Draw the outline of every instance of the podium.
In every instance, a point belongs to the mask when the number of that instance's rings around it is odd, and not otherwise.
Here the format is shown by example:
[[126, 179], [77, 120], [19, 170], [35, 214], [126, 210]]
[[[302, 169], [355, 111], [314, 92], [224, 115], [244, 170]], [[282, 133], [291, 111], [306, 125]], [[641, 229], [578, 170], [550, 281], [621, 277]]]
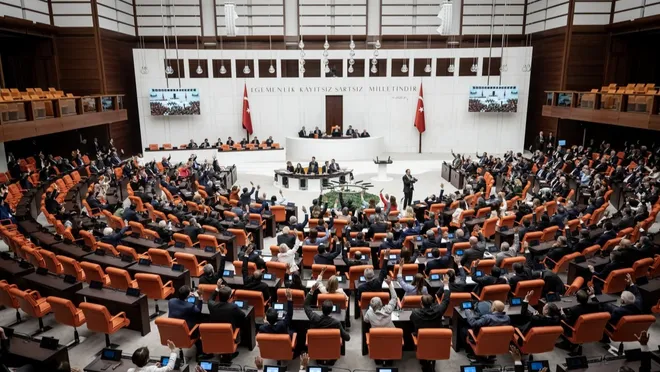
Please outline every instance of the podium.
[[451, 165], [443, 161], [442, 167], [441, 170], [441, 178], [442, 178], [448, 182], [451, 183], [451, 169], [452, 169]]
[[377, 176], [372, 178], [372, 180], [377, 181], [390, 181], [394, 178], [388, 177], [387, 172], [387, 168], [388, 164], [392, 164], [394, 162], [389, 158], [385, 160], [374, 159], [374, 164], [378, 164], [378, 171]]
[[465, 176], [460, 170], [455, 168], [451, 168], [451, 183], [456, 189], [461, 190], [463, 189]]

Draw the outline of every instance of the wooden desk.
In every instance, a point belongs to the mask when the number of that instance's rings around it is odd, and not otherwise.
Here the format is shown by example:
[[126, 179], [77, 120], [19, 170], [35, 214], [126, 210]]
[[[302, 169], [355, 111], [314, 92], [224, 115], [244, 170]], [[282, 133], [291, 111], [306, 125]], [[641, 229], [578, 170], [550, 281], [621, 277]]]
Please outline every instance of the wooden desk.
[[35, 371], [54, 371], [60, 363], [69, 361], [68, 349], [63, 345], [59, 345], [56, 350], [45, 349], [40, 347], [40, 340], [29, 339], [15, 334], [11, 339], [9, 349], [2, 363], [9, 367], [19, 367], [30, 364], [35, 368]]
[[[243, 323], [240, 327], [240, 341], [239, 345], [246, 347], [251, 351], [253, 350], [256, 345], [256, 328], [254, 306], [248, 306], [247, 309], [240, 309], [246, 315], [245, 319]], [[209, 311], [208, 304], [206, 303], [202, 305], [202, 310], [200, 316], [200, 321], [203, 323], [207, 323], [209, 319]]]
[[[609, 360], [604, 362], [592, 363], [586, 368], [580, 369], [573, 369], [569, 370], [565, 363], [557, 364], [556, 372], [569, 372], [567, 371], [576, 372], [618, 372], [621, 366], [626, 366], [631, 368], [635, 371], [638, 371], [641, 365], [641, 361], [627, 361], [624, 356], [624, 359]], [[660, 364], [651, 359], [651, 371], [655, 371], [660, 370]]]
[[107, 254], [103, 256], [91, 253], [82, 258], [83, 260], [97, 264], [101, 266], [104, 271], [108, 267], [112, 267], [125, 270], [130, 266], [135, 263], [134, 261], [130, 262], [126, 262], [121, 260], [121, 258], [117, 257]]
[[199, 263], [205, 261], [213, 266], [216, 271], [224, 270], [224, 267], [221, 267], [222, 261], [222, 255], [220, 251], [211, 252], [207, 252], [200, 248], [194, 248], [190, 247], [178, 248], [173, 246], [166, 249], [173, 258], [176, 253], [185, 253], [194, 255]]
[[22, 268], [19, 266], [19, 262], [12, 259], [0, 259], [0, 280], [5, 280], [11, 284], [15, 284], [18, 278], [29, 274], [35, 271], [34, 267], [31, 266], [26, 268]]
[[35, 221], [33, 220], [25, 220], [23, 221], [19, 221], [17, 225], [19, 229], [22, 233], [30, 235], [41, 230], [42, 226]]
[[643, 307], [644, 313], [650, 312], [651, 307], [656, 305], [660, 299], [660, 278], [656, 278], [651, 280], [646, 284], [638, 286], [638, 289], [642, 297], [643, 303]]
[[44, 248], [50, 248], [51, 245], [56, 244], [60, 242], [61, 241], [57, 240], [53, 234], [46, 232], [38, 231], [31, 234], [30, 233], [30, 237], [38, 241], [39, 245]]
[[588, 265], [592, 265], [597, 273], [599, 271], [610, 262], [609, 257], [594, 256], [581, 263], [576, 263], [573, 261], [569, 262], [567, 277], [567, 284], [569, 285], [573, 282], [576, 277], [580, 276], [584, 277], [586, 282], [592, 275], [590, 270], [588, 269]]
[[270, 214], [272, 215], [262, 216], [262, 218], [265, 222], [265, 228], [264, 233], [266, 237], [275, 237], [277, 232], [277, 226], [276, 224], [274, 215]]
[[500, 231], [498, 228], [495, 233], [495, 237], [494, 239], [496, 247], [500, 247], [503, 242], [508, 242], [512, 246], [515, 238], [515, 232], [513, 229], [509, 229], [505, 231]]
[[77, 245], [73, 244], [69, 244], [64, 242], [60, 242], [50, 246], [50, 250], [57, 255], [61, 255], [69, 257], [79, 261], [83, 260], [85, 256], [90, 255], [91, 252], [86, 251], [81, 247]]
[[[459, 339], [460, 329], [468, 326], [464, 310], [460, 306], [456, 306], [454, 309], [451, 321], [452, 337], [452, 346], [454, 350], [458, 352], [465, 343], [465, 340]], [[505, 313], [511, 318], [511, 325], [516, 326], [520, 326], [526, 322], [529, 314], [536, 314], [537, 312], [533, 307], [529, 306], [528, 309], [528, 314], [522, 314], [522, 306], [516, 306], [512, 307], [508, 305], [505, 305]]]
[[529, 245], [529, 250], [532, 255], [535, 256], [540, 256], [545, 255], [553, 248], [552, 246], [557, 242], [554, 240], [551, 241], [543, 242], [538, 245], [534, 246]]
[[[403, 351], [411, 351], [416, 349], [412, 338], [412, 334], [414, 329], [412, 322], [410, 318], [412, 314], [412, 310], [395, 310], [392, 314], [392, 320], [396, 328], [399, 328], [403, 329]], [[362, 311], [361, 333], [362, 355], [368, 355], [368, 348], [366, 342], [366, 335], [369, 331], [371, 327], [369, 323], [364, 321], [364, 314], [366, 310]]]
[[160, 244], [148, 239], [129, 236], [125, 236], [127, 237], [122, 238], [122, 243], [126, 245], [134, 248], [137, 253], [141, 254], [147, 252], [151, 248], [163, 248], [167, 247], [167, 243], [160, 243]]
[[468, 229], [468, 231], [472, 231], [474, 228], [474, 226], [479, 225], [479, 226], [483, 225], [486, 219], [486, 217], [481, 217], [479, 218], [473, 218], [469, 220], [465, 221], [465, 224]]
[[[576, 296], [565, 296], [567, 297], [562, 297], [560, 301], [552, 302], [560, 309], [565, 309], [570, 308], [578, 304]], [[596, 295], [595, 297], [598, 303], [610, 303], [615, 302], [619, 299], [617, 297], [607, 294], [602, 294], [600, 295]], [[540, 298], [539, 301], [544, 307], [547, 302], [546, 298]]]
[[448, 182], [451, 183], [451, 172], [452, 168], [450, 164], [443, 161], [441, 169], [441, 178], [442, 178]]
[[[82, 369], [86, 372], [126, 372], [130, 369], [133, 368], [137, 370], [138, 368], [131, 360], [131, 356], [123, 355], [121, 361], [117, 362], [107, 361], [101, 360], [101, 357], [99, 355], [96, 359], [86, 366]], [[185, 372], [189, 372], [190, 368], [188, 364], [182, 364], [180, 368], [176, 371]], [[153, 365], [161, 360], [152, 359], [149, 361], [149, 365]], [[107, 363], [112, 363], [112, 367], [104, 369], [104, 365]], [[121, 363], [117, 368], [113, 369], [114, 364], [115, 365], [119, 363]]]
[[27, 289], [37, 290], [42, 297], [54, 296], [68, 299], [78, 306], [78, 302], [76, 302], [76, 292], [82, 289], [82, 282], [78, 282], [71, 284], [64, 282], [63, 278], [51, 274], [45, 275], [40, 275], [35, 273], [31, 273], [18, 279], [19, 287], [24, 290]]
[[229, 235], [224, 235], [220, 233], [204, 232], [204, 234], [214, 236], [219, 244], [225, 244], [227, 250], [226, 257], [226, 261], [231, 262], [238, 259], [238, 250], [239, 248], [237, 244], [235, 244], [236, 237], [233, 234]]
[[450, 178], [451, 180], [450, 182], [456, 189], [461, 190], [464, 188], [464, 183], [465, 177], [463, 173], [458, 169], [454, 168], [451, 168], [451, 174]]
[[139, 297], [127, 296], [124, 291], [118, 291], [110, 288], [98, 289], [94, 289], [87, 287], [76, 292], [79, 303], [84, 301], [105, 306], [112, 316], [124, 311], [130, 320], [130, 325], [126, 328], [138, 331], [144, 336], [150, 332], [150, 324], [148, 302], [146, 295], [142, 294]]
[[184, 285], [190, 286], [191, 283], [189, 270], [186, 269], [181, 272], [172, 270], [170, 267], [154, 265], [147, 266], [134, 263], [126, 268], [132, 278], [138, 273], [156, 274], [160, 276], [163, 284], [171, 280], [175, 289], [175, 295], [180, 287]]

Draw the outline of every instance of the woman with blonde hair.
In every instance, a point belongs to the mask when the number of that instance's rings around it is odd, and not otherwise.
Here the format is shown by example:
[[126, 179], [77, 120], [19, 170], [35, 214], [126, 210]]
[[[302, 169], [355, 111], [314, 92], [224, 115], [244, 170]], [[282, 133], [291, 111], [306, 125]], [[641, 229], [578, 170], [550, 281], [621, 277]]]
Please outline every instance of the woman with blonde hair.
[[340, 293], [344, 295], [348, 299], [347, 295], [342, 288], [339, 288], [339, 282], [336, 276], [334, 275], [328, 278], [326, 285], [322, 283], [324, 273], [326, 268], [324, 267], [321, 271], [318, 277], [317, 282], [320, 293]]

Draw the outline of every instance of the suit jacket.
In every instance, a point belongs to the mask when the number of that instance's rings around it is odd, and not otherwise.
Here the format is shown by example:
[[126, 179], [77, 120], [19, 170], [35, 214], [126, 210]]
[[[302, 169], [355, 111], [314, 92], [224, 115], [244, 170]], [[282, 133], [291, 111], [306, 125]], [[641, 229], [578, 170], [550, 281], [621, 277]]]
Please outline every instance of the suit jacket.
[[312, 174], [313, 173], [318, 174], [318, 162], [314, 161], [308, 164], [308, 168], [307, 172], [308, 174]]
[[251, 275], [248, 275], [248, 257], [243, 255], [242, 262], [242, 274], [245, 291], [246, 290], [261, 291], [265, 302], [268, 301], [270, 297], [270, 290], [267, 284], [259, 280], [255, 279], [255, 277]]
[[334, 259], [339, 256], [342, 252], [341, 245], [337, 244], [334, 251], [327, 251], [322, 254], [316, 254], [313, 259], [315, 264], [328, 265], [334, 265]]
[[313, 296], [311, 290], [305, 298], [304, 309], [307, 316], [310, 321], [310, 329], [339, 329], [342, 340], [346, 341], [350, 341], [350, 335], [344, 328], [340, 321], [336, 320], [332, 316], [328, 316], [314, 312], [311, 307], [311, 303], [314, 296]]
[[183, 228], [183, 233], [189, 236], [190, 237], [192, 242], [194, 243], [198, 241], [198, 236], [199, 234], [203, 234], [204, 230], [201, 228], [196, 227], [192, 225], [188, 225]]
[[237, 307], [234, 303], [216, 301], [218, 292], [214, 291], [208, 302], [209, 316], [209, 323], [228, 323], [232, 325], [233, 329], [239, 329], [246, 317], [242, 310]]
[[125, 209], [122, 215], [122, 219], [130, 222], [133, 221], [135, 222], [138, 221], [138, 216], [135, 210], [130, 209], [132, 208], [129, 208]]
[[277, 245], [285, 244], [291, 249], [295, 246], [296, 238], [296, 236], [291, 234], [281, 234], [277, 236]]
[[197, 301], [194, 304], [177, 298], [173, 298], [168, 301], [168, 317], [170, 318], [181, 319], [185, 320], [189, 328], [191, 330], [198, 321], [198, 317], [201, 311], [202, 301]]
[[531, 328], [537, 327], [556, 326], [561, 325], [562, 317], [551, 317], [545, 316], [539, 313], [534, 315], [530, 316], [526, 323], [519, 327], [520, 331], [526, 336], [528, 332]]
[[294, 310], [293, 305], [293, 301], [287, 301], [286, 315], [283, 319], [278, 321], [274, 324], [270, 324], [266, 323], [260, 326], [258, 330], [259, 333], [276, 334], [283, 334], [287, 333], [291, 334], [292, 332], [289, 328], [293, 315]]
[[406, 175], [405, 174], [402, 178], [403, 183], [404, 185], [403, 192], [406, 193], [410, 192], [414, 190], [414, 181], [412, 175], [410, 178]]
[[498, 326], [507, 325], [511, 324], [509, 316], [504, 313], [494, 313], [486, 314], [476, 317], [474, 312], [470, 310], [466, 310], [465, 313], [467, 322], [471, 329], [477, 334], [481, 327], [490, 326]]
[[445, 269], [450, 268], [450, 263], [449, 256], [442, 256], [436, 259], [431, 259], [427, 261], [425, 267], [426, 265], [425, 270], [426, 275], [430, 274], [431, 270], [438, 269]]
[[120, 230], [120, 232], [111, 234], [106, 236], [103, 236], [100, 241], [104, 243], [110, 244], [116, 247], [117, 245], [121, 244], [121, 238], [122, 240], [124, 233], [129, 229], [128, 225]]
[[428, 328], [442, 328], [442, 318], [449, 304], [451, 291], [448, 288], [444, 290], [442, 297], [442, 301], [439, 305], [436, 301], [428, 308], [417, 308], [412, 311], [410, 318], [413, 324], [415, 334], [419, 329]]
[[509, 284], [513, 293], [516, 289], [517, 285], [520, 281], [531, 280], [533, 279], [531, 272], [526, 269], [522, 274], [516, 274], [512, 277], [509, 280]]
[[357, 299], [360, 300], [362, 293], [367, 292], [382, 292], [382, 285], [385, 278], [388, 272], [387, 268], [381, 268], [379, 276], [371, 280], [366, 282], [359, 285], [357, 289]]
[[564, 310], [566, 317], [566, 323], [570, 325], [570, 326], [574, 326], [576, 321], [581, 315], [599, 312], [600, 311], [599, 304], [591, 301], [591, 298], [588, 303], [584, 305], [580, 304]]
[[385, 223], [374, 223], [370, 225], [366, 235], [366, 240], [371, 240], [373, 237], [375, 233], [385, 233], [387, 230], [388, 225]]
[[476, 244], [475, 248], [471, 248], [464, 251], [464, 254], [460, 261], [462, 266], [469, 267], [474, 260], [483, 258], [486, 248], [480, 244]]

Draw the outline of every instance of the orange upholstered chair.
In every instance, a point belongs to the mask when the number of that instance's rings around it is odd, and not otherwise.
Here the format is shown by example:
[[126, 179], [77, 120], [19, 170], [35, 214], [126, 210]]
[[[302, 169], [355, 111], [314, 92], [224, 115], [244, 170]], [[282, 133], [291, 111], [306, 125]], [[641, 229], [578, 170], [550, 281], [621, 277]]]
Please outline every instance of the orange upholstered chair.
[[269, 261], [267, 262], [266, 263], [266, 268], [267, 272], [272, 274], [276, 276], [276, 277], [280, 279], [280, 285], [284, 287], [284, 282], [286, 278], [287, 272], [287, 267], [286, 263], [280, 262], [275, 262]]
[[38, 291], [29, 290], [23, 291], [17, 288], [11, 288], [9, 291], [17, 300], [21, 309], [30, 316], [38, 319], [39, 323], [39, 330], [31, 335], [33, 336], [51, 329], [51, 327], [44, 327], [42, 318], [46, 315], [51, 312], [52, 308], [45, 298], [41, 297]]
[[253, 240], [252, 234], [250, 233], [246, 233], [246, 231], [241, 229], [235, 229], [231, 228], [226, 230], [236, 236], [236, 240], [234, 244], [237, 244], [239, 247], [248, 245], [249, 242]]
[[312, 267], [312, 279], [318, 279], [323, 268], [324, 269], [325, 267], [325, 271], [323, 275], [323, 280], [326, 280], [333, 276], [337, 274], [337, 270], [335, 266], [331, 265], [325, 265], [313, 264]]
[[561, 258], [557, 263], [551, 259], [547, 255], [543, 261], [544, 265], [547, 267], [546, 261], [552, 262], [554, 265], [552, 269], [553, 272], [556, 273], [564, 272], [568, 269], [569, 263], [576, 259], [577, 257], [581, 256], [581, 252], [576, 252], [563, 256]]
[[524, 298], [529, 291], [534, 291], [533, 295], [528, 299], [531, 306], [536, 306], [541, 296], [545, 281], [541, 279], [535, 279], [533, 280], [529, 280], [519, 281], [516, 288], [513, 292], [513, 297], [517, 297]]
[[[235, 272], [236, 275], [242, 275], [243, 262], [238, 260], [232, 262]], [[257, 269], [256, 263], [252, 262], [248, 262], [248, 275], [252, 275]]]
[[135, 273], [135, 279], [140, 289], [148, 298], [155, 300], [155, 313], [150, 317], [154, 317], [163, 314], [159, 311], [158, 300], [162, 300], [166, 299], [175, 292], [175, 288], [174, 288], [171, 280], [163, 284], [160, 276], [155, 274], [139, 273]]
[[310, 329], [307, 333], [307, 338], [306, 342], [310, 359], [319, 360], [338, 360], [341, 356], [341, 349], [342, 341], [339, 329]]
[[434, 364], [436, 360], [446, 360], [450, 358], [452, 334], [452, 330], [446, 329], [427, 328], [425, 329], [419, 329], [417, 336], [413, 335], [413, 340], [416, 347], [416, 358], [420, 360], [432, 361]]
[[80, 309], [82, 310], [87, 321], [87, 327], [91, 332], [105, 333], [106, 347], [112, 347], [109, 336], [114, 333], [130, 324], [130, 320], [126, 316], [125, 312], [121, 312], [113, 316], [110, 314], [105, 306], [86, 302], [80, 303]]
[[506, 303], [507, 297], [511, 287], [507, 284], [498, 284], [484, 287], [481, 291], [480, 297], [473, 292], [472, 293], [473, 297], [481, 301], [493, 301], [498, 300]]
[[121, 290], [125, 290], [129, 288], [137, 288], [137, 281], [132, 279], [131, 278], [129, 273], [125, 270], [113, 267], [106, 267], [106, 273], [110, 280], [109, 286], [113, 288]]
[[137, 254], [137, 253], [134, 248], [122, 245], [117, 245], [116, 249], [119, 254], [123, 256], [131, 257], [132, 259], [136, 261], [142, 258], [148, 259], [150, 260], [149, 256], [145, 254]]
[[[472, 302], [472, 297], [470, 293], [455, 292], [450, 294], [449, 304], [444, 314], [444, 316], [452, 318], [453, 313], [455, 306], [459, 306], [464, 302]], [[437, 302], [440, 303], [442, 302], [445, 293], [438, 293]]]
[[422, 308], [421, 300], [422, 296], [420, 295], [406, 295], [401, 302], [401, 308], [404, 309]]
[[4, 306], [8, 308], [14, 308], [16, 312], [16, 317], [17, 321], [13, 324], [17, 324], [22, 321], [19, 309], [20, 307], [18, 300], [14, 294], [12, 294], [10, 290], [18, 287], [14, 284], [8, 284], [8, 282], [4, 280], [0, 280], [0, 305]]
[[304, 268], [311, 268], [314, 263], [314, 257], [318, 252], [318, 248], [317, 246], [313, 246], [303, 245], [302, 248], [302, 264]]
[[262, 292], [258, 291], [244, 290], [235, 290], [233, 296], [233, 300], [242, 300], [254, 307], [255, 317], [265, 317], [265, 307], [268, 302], [264, 300]]
[[555, 343], [559, 337], [563, 332], [563, 328], [560, 326], [548, 326], [544, 327], [533, 327], [528, 331], [526, 336], [517, 328], [515, 329], [514, 338], [515, 343], [519, 348], [522, 354], [538, 354], [552, 351], [555, 347]]
[[512, 268], [513, 264], [518, 263], [524, 264], [526, 262], [526, 258], [523, 256], [518, 256], [516, 257], [507, 257], [502, 260], [500, 264], [500, 268], [507, 271], [508, 272], [512, 272]]
[[400, 360], [402, 357], [403, 335], [403, 330], [399, 328], [371, 328], [365, 336], [370, 358], [376, 360]]
[[654, 259], [649, 257], [641, 259], [634, 262], [632, 268], [634, 272], [632, 276], [633, 279], [638, 279], [642, 277], [646, 277], [648, 275], [649, 269], [654, 263]]
[[598, 245], [594, 245], [583, 249], [582, 254], [584, 256], [587, 258], [589, 258], [593, 256], [599, 251], [600, 251], [600, 246]]
[[363, 292], [361, 297], [358, 301], [360, 310], [365, 310], [369, 308], [370, 302], [372, 298], [379, 297], [383, 304], [387, 304], [390, 299], [390, 294], [387, 292]]
[[63, 266], [57, 258], [55, 254], [47, 250], [41, 249], [40, 253], [44, 261], [49, 272], [51, 272], [57, 275], [61, 275], [63, 272]]
[[66, 256], [58, 255], [55, 257], [59, 260], [63, 267], [63, 273], [66, 275], [70, 275], [76, 278], [77, 281], [85, 281], [85, 274], [78, 261]]
[[647, 315], [630, 315], [621, 317], [617, 324], [613, 326], [609, 324], [604, 331], [610, 338], [613, 342], [635, 342], [642, 331], [648, 331], [649, 327], [655, 323], [655, 315], [645, 314]]
[[189, 235], [178, 233], [174, 233], [173, 235], [173, 239], [175, 243], [175, 246], [186, 247], [192, 247], [198, 244], [199, 243], [193, 243]]
[[557, 232], [559, 228], [558, 226], [551, 226], [543, 230], [543, 234], [541, 237], [541, 242], [545, 242], [554, 240]]
[[573, 282], [569, 285], [565, 285], [566, 291], [564, 295], [567, 296], [571, 296], [573, 295], [579, 290], [583, 287], [585, 281], [583, 277], [576, 277]]
[[199, 326], [199, 333], [202, 344], [203, 352], [209, 354], [219, 354], [223, 355], [232, 354], [237, 350], [238, 345], [237, 341], [239, 335], [240, 329], [233, 330], [231, 324], [204, 323]]
[[468, 330], [468, 336], [466, 341], [472, 348], [476, 356], [488, 356], [505, 354], [509, 354], [509, 345], [513, 337], [514, 329], [512, 326], [491, 326], [487, 327], [482, 327], [479, 331], [478, 335], [475, 335], [472, 329]]
[[256, 341], [259, 346], [260, 356], [264, 359], [269, 359], [279, 361], [291, 361], [294, 357], [294, 352], [296, 345], [297, 337], [297, 333], [294, 332], [290, 338], [289, 333], [281, 334], [260, 333], [256, 335]]
[[205, 249], [208, 247], [213, 247], [216, 251], [220, 251], [224, 253], [226, 252], [226, 246], [224, 243], [220, 244], [218, 244], [216, 237], [212, 235], [205, 234], [201, 234], [199, 235], [198, 236], [198, 240], [199, 246], [201, 249]]
[[[293, 304], [295, 308], [301, 308], [304, 306], [305, 294], [304, 290], [291, 289], [292, 295]], [[287, 303], [286, 292], [286, 288], [278, 288], [277, 293], [277, 303]]]
[[496, 234], [496, 230], [497, 222], [499, 221], [499, 217], [493, 217], [485, 220], [481, 230], [482, 235], [486, 238], [489, 238]]
[[506, 227], [510, 229], [513, 229], [516, 216], [514, 215], [507, 215], [509, 216], [504, 216], [500, 218], [500, 221], [499, 226], [502, 227]]
[[149, 248], [147, 252], [153, 264], [170, 267], [173, 265], [174, 261], [167, 250], [162, 249], [158, 248]]
[[603, 282], [602, 292], [607, 294], [616, 293], [622, 292], [627, 287], [626, 277], [628, 274], [632, 276], [634, 272], [632, 268], [624, 269], [615, 270], [611, 271], [607, 278], [603, 279], [596, 276], [592, 276], [592, 282], [596, 280]]
[[349, 267], [348, 280], [349, 278], [349, 289], [353, 290], [356, 288], [355, 285], [355, 281], [359, 280], [360, 276], [364, 276], [364, 271], [368, 268], [373, 269], [373, 265], [356, 265], [358, 266], [353, 266]]
[[101, 282], [105, 286], [110, 286], [110, 279], [103, 271], [100, 265], [90, 262], [84, 261], [79, 264], [83, 270], [85, 274], [85, 280], [88, 284], [92, 281], [96, 281]]
[[189, 349], [194, 345], [198, 338], [192, 336], [200, 325], [196, 325], [191, 329], [189, 329], [186, 321], [182, 319], [160, 317], [154, 321], [159, 331], [161, 345], [167, 345], [169, 339], [172, 341], [176, 347], [180, 348], [180, 356], [183, 360], [183, 349]]
[[203, 273], [203, 269], [207, 262], [208, 261], [203, 261], [198, 263], [196, 256], [192, 254], [180, 252], [176, 252], [174, 256], [178, 264], [182, 264], [184, 268], [189, 270], [192, 277], [200, 277]]
[[611, 316], [608, 312], [600, 312], [598, 313], [585, 314], [580, 316], [573, 327], [562, 320], [563, 327], [571, 330], [570, 335], [566, 333], [563, 334], [568, 341], [574, 344], [579, 344], [595, 342], [599, 341], [602, 337], [605, 327]]
[[342, 309], [348, 309], [349, 305], [349, 298], [345, 295], [341, 293], [319, 293], [317, 297], [317, 307], [321, 307], [324, 301], [328, 300], [332, 302], [333, 304], [338, 306]]
[[617, 245], [618, 245], [623, 238], [615, 238], [607, 241], [603, 247], [600, 249], [604, 252], [608, 252], [612, 250]]
[[70, 326], [74, 328], [74, 342], [71, 346], [78, 344], [80, 340], [77, 328], [86, 323], [86, 319], [84, 314], [81, 309], [76, 308], [70, 300], [63, 298], [51, 296], [45, 298], [50, 305], [56, 320], [59, 323]]

